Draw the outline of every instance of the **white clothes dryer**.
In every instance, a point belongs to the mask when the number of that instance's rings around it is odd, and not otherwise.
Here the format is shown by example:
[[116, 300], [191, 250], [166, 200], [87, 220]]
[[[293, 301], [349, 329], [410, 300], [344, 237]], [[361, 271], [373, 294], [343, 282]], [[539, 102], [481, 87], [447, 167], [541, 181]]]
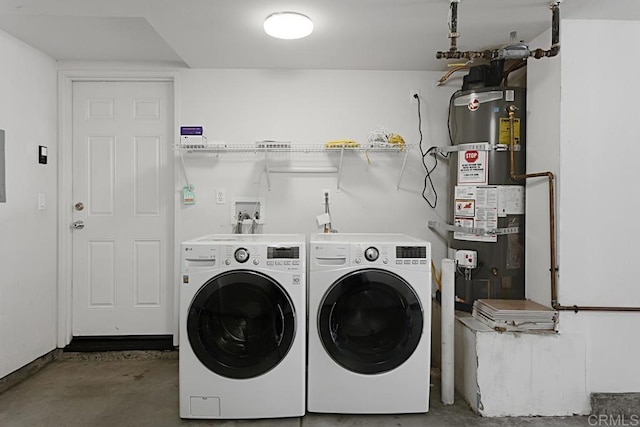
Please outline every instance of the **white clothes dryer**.
[[298, 417], [305, 414], [306, 282], [306, 266], [305, 237], [301, 235], [211, 235], [181, 243], [182, 278], [180, 286], [179, 365], [180, 416], [184, 418], [231, 419]]
[[309, 278], [308, 282], [309, 310], [307, 395], [309, 412], [374, 414], [387, 413], [426, 413], [429, 408], [430, 371], [431, 269], [430, 243], [401, 234], [337, 234], [312, 234], [309, 243]]

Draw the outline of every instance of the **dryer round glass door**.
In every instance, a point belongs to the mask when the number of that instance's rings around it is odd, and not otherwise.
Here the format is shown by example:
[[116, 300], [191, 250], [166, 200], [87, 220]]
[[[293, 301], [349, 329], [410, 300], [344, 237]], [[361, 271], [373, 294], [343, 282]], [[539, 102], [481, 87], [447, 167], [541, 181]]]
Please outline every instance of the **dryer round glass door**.
[[335, 362], [353, 372], [364, 374], [376, 374], [392, 370], [404, 363], [412, 354], [418, 345], [421, 338], [424, 321], [422, 308], [418, 297], [406, 281], [392, 272], [376, 269], [364, 269], [347, 274], [336, 281], [329, 289], [322, 300], [318, 315], [318, 329], [321, 341], [325, 349]]
[[235, 379], [253, 378], [268, 372], [284, 359], [294, 340], [296, 329], [295, 309], [286, 291], [274, 280], [268, 276], [255, 271], [235, 270], [215, 276], [204, 284], [192, 301], [187, 317], [187, 331], [189, 342], [198, 359], [212, 371], [222, 376]]

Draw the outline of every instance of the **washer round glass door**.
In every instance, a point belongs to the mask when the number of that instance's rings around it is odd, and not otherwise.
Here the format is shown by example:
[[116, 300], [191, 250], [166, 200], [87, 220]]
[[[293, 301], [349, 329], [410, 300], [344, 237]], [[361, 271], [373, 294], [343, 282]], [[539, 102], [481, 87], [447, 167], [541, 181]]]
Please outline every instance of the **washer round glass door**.
[[328, 290], [321, 303], [318, 316], [318, 328], [321, 341], [325, 349], [335, 362], [353, 372], [364, 374], [376, 374], [392, 370], [404, 363], [412, 354], [418, 345], [421, 337], [424, 322], [422, 308], [418, 297], [408, 283], [396, 274], [385, 270], [373, 269], [364, 269], [347, 274], [336, 281]]
[[272, 278], [256, 271], [236, 270], [215, 276], [204, 284], [194, 298], [189, 309], [187, 321], [187, 332], [190, 345], [198, 359], [212, 371], [222, 376], [235, 379], [244, 379], [256, 377], [269, 371], [282, 361], [291, 347], [296, 333], [295, 309], [286, 291]]

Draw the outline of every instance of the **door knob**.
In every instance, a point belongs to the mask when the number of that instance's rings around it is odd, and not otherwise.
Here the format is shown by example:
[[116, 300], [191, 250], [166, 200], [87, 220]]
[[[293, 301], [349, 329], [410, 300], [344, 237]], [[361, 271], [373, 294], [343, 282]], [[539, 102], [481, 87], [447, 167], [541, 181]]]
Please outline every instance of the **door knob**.
[[79, 220], [72, 223], [72, 228], [75, 229], [83, 229], [84, 227], [85, 226], [83, 221]]

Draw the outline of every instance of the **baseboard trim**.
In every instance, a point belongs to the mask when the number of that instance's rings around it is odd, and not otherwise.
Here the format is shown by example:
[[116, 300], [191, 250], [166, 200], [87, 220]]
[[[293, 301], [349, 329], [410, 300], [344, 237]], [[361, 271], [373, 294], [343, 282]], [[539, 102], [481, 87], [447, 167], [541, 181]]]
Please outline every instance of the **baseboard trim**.
[[74, 337], [68, 345], [62, 350], [65, 352], [97, 352], [114, 351], [157, 350], [162, 351], [174, 349], [173, 342], [173, 337], [170, 335], [137, 335], [133, 336], [84, 336]]
[[36, 359], [24, 366], [2, 378], [0, 378], [0, 394], [4, 393], [4, 392], [40, 371], [56, 359], [56, 355], [60, 350], [55, 349]]

